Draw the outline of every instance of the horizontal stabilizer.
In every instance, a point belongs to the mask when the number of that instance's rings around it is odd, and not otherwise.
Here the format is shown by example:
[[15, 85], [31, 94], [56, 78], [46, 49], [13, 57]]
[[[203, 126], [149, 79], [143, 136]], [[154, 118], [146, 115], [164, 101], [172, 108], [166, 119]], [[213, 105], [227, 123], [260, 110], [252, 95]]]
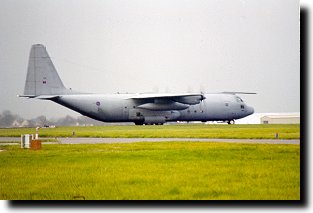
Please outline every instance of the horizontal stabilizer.
[[51, 100], [59, 97], [61, 96], [58, 95], [39, 95], [41, 96], [37, 96], [36, 99], [38, 99]]
[[37, 96], [35, 95], [17, 95], [17, 97], [26, 98], [34, 98]]
[[37, 96], [33, 95], [18, 95], [18, 97], [25, 98], [31, 98], [40, 99], [47, 100], [51, 100], [55, 98], [57, 98], [60, 96], [58, 95], [41, 95]]

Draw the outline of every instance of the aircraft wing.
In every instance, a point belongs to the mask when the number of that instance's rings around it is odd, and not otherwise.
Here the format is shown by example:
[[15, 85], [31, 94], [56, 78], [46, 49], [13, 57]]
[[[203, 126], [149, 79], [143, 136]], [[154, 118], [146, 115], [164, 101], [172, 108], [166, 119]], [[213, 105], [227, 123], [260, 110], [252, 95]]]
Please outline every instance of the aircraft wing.
[[254, 92], [221, 92], [224, 94], [230, 94], [234, 95], [239, 94], [258, 94]]
[[157, 111], [168, 110], [181, 110], [186, 109], [191, 105], [199, 104], [199, 103], [206, 98], [203, 94], [194, 93], [196, 94], [189, 93], [185, 93], [183, 94], [137, 94], [133, 96], [126, 98], [128, 99], [132, 99], [136, 101], [138, 103], [137, 108], [139, 108]]

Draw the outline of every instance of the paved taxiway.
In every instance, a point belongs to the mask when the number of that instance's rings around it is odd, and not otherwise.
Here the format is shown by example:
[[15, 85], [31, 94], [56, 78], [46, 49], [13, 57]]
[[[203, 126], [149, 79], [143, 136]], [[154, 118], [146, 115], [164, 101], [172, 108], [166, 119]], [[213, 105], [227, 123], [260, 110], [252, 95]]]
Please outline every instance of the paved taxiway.
[[[193, 138], [52, 138], [57, 140], [59, 142], [44, 142], [47, 144], [88, 144], [107, 143], [111, 144], [112, 143], [123, 143], [146, 142], [165, 142], [169, 141], [202, 142], [221, 142], [234, 143], [269, 144], [301, 144], [299, 139], [288, 140], [280, 139], [215, 139]], [[9, 144], [15, 144], [20, 142], [20, 138], [16, 137], [0, 137], [0, 142], [12, 142]]]

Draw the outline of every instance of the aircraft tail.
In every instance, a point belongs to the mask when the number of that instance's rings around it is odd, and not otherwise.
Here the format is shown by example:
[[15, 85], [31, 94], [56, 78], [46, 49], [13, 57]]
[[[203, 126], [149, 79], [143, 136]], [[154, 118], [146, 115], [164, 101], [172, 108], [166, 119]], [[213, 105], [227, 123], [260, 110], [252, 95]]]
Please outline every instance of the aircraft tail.
[[67, 94], [69, 90], [65, 88], [44, 46], [41, 44], [32, 45], [29, 57], [28, 67], [26, 80], [24, 90], [24, 97], [34, 97], [42, 95], [54, 95]]

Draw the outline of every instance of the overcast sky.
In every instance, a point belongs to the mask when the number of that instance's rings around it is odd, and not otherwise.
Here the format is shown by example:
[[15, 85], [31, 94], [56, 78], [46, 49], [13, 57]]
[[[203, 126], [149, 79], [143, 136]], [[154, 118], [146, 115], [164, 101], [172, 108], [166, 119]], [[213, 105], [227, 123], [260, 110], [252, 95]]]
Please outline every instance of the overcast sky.
[[0, 13], [0, 112], [7, 109], [26, 118], [45, 114], [48, 118], [79, 114], [52, 102], [17, 98], [23, 92], [26, 75], [29, 51], [32, 44], [41, 43], [45, 45], [65, 86], [81, 91], [100, 93], [133, 92], [209, 92], [236, 91], [257, 92], [257, 95], [240, 95], [249, 105], [253, 106], [256, 112], [300, 112], [300, 107], [299, 4], [298, 0], [170, 0], [31, 0], [25, 1], [1, 0]]

